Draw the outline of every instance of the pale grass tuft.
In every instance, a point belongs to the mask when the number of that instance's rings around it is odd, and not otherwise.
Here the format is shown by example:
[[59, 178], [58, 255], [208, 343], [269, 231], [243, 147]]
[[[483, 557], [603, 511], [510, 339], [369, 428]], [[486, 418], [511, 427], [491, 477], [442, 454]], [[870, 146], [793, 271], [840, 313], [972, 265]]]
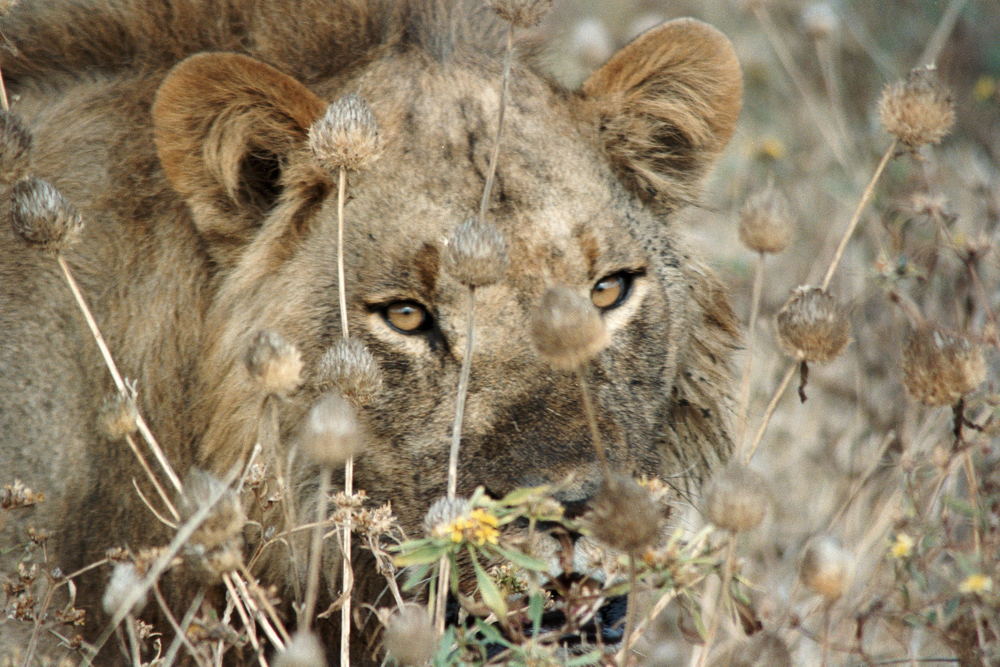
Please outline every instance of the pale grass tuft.
[[52, 185], [46, 181], [38, 178], [28, 178], [16, 182], [11, 190], [11, 221], [14, 230], [21, 239], [28, 243], [53, 252], [62, 252], [71, 246], [79, 239], [83, 226], [82, 218], [73, 205]]
[[833, 296], [821, 288], [809, 286], [800, 286], [794, 290], [791, 296], [779, 312], [776, 319], [779, 342], [787, 353], [800, 361], [815, 362], [827, 362], [837, 358], [850, 339], [850, 324], [845, 310]]
[[381, 142], [375, 117], [368, 103], [357, 94], [350, 93], [330, 104], [323, 116], [309, 128], [309, 146], [317, 160], [326, 169], [333, 173], [339, 169], [356, 170], [366, 167], [377, 157], [381, 149]]
[[913, 398], [929, 406], [947, 406], [956, 404], [964, 395], [974, 390], [984, 381], [986, 374], [986, 365], [982, 347], [967, 339], [946, 333], [930, 326], [923, 326], [912, 330], [907, 338], [903, 352], [902, 364], [904, 386]]
[[937, 144], [949, 133], [955, 121], [954, 105], [950, 92], [939, 82], [936, 69], [932, 67], [920, 67], [912, 70], [905, 80], [886, 85], [878, 106], [881, 121], [887, 131], [911, 149], [927, 144]]
[[257, 381], [264, 392], [269, 395], [285, 396], [295, 391], [302, 382], [301, 374], [303, 365], [299, 351], [295, 345], [288, 342], [278, 332], [263, 330], [256, 334], [245, 356], [245, 364], [251, 376]]
[[[142, 586], [142, 578], [132, 563], [122, 562], [115, 564], [109, 581], [102, 599], [102, 605], [105, 612], [109, 615], [114, 615], [125, 605], [133, 591]], [[131, 614], [137, 614], [145, 605], [147, 595], [143, 594], [126, 613]]]
[[560, 286], [548, 289], [531, 319], [530, 330], [536, 348], [544, 359], [555, 368], [562, 370], [572, 370], [580, 367], [594, 357], [610, 343], [610, 337], [600, 313], [590, 301], [567, 287]]
[[383, 642], [387, 655], [401, 665], [414, 667], [426, 664], [431, 660], [436, 650], [437, 637], [426, 608], [415, 604], [407, 604], [390, 615], [384, 631]]
[[103, 401], [98, 414], [98, 425], [102, 433], [109, 439], [115, 441], [121, 440], [137, 431], [138, 410], [134, 396], [126, 395], [116, 391], [106, 397]]

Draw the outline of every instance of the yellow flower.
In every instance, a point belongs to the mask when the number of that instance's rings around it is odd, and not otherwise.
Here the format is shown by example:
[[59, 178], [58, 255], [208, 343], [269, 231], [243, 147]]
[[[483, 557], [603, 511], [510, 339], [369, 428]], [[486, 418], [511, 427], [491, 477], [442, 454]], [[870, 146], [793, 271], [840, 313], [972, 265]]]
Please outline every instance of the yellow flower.
[[914, 544], [914, 539], [905, 533], [897, 533], [896, 538], [890, 549], [891, 556], [898, 559], [908, 558], [911, 555]]
[[973, 96], [976, 101], [984, 102], [990, 99], [996, 94], [998, 87], [997, 80], [991, 76], [987, 75], [983, 75], [977, 79], [973, 87]]
[[993, 587], [993, 583], [991, 578], [979, 573], [968, 575], [968, 577], [958, 586], [961, 593], [972, 593], [977, 594], [991, 591]]
[[498, 526], [498, 518], [481, 508], [476, 508], [468, 515], [459, 517], [448, 523], [435, 528], [433, 533], [438, 537], [449, 537], [453, 543], [469, 542], [481, 546], [486, 543], [497, 544], [499, 535]]

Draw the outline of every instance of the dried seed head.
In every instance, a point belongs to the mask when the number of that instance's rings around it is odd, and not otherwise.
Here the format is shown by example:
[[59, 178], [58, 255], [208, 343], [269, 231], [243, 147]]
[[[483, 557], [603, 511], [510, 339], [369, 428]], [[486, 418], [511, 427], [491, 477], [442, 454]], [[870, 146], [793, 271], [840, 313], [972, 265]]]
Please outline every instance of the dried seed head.
[[111, 440], [118, 441], [135, 432], [137, 428], [138, 410], [134, 396], [128, 396], [116, 391], [104, 399], [98, 413], [98, 424], [103, 434]]
[[796, 288], [777, 316], [777, 330], [779, 342], [787, 353], [801, 361], [814, 362], [827, 362], [837, 357], [850, 340], [850, 325], [844, 308], [827, 292], [817, 287], [801, 286]]
[[759, 525], [764, 517], [770, 504], [770, 495], [767, 484], [763, 477], [751, 469], [734, 462], [713, 475], [705, 490], [705, 513], [709, 520], [718, 527], [735, 533], [751, 530]]
[[789, 204], [786, 198], [769, 183], [765, 189], [749, 197], [741, 209], [738, 232], [741, 242], [751, 250], [762, 253], [780, 253], [790, 244], [793, 234], [793, 223]]
[[471, 505], [468, 499], [461, 497], [450, 499], [446, 497], [440, 497], [430, 507], [424, 518], [424, 526], [425, 534], [430, 537], [436, 535], [441, 527], [450, 525], [457, 519], [471, 513]]
[[601, 542], [621, 552], [635, 553], [654, 545], [660, 533], [660, 526], [664, 517], [661, 506], [654, 501], [649, 491], [630, 477], [618, 474], [614, 474], [605, 480], [588, 516], [588, 524], [594, 537]]
[[906, 80], [886, 85], [879, 103], [879, 114], [885, 129], [903, 143], [912, 148], [916, 148], [925, 144], [937, 144], [951, 129], [955, 120], [953, 102], [949, 91], [940, 84], [934, 67], [920, 67], [911, 70]]
[[839, 18], [831, 5], [825, 2], [817, 2], [806, 7], [802, 13], [802, 24], [808, 36], [814, 39], [825, 39], [835, 34], [839, 28], [840, 22]]
[[332, 468], [341, 465], [360, 451], [362, 442], [362, 431], [353, 406], [345, 399], [334, 393], [327, 393], [311, 408], [306, 418], [299, 436], [299, 446], [306, 459], [316, 465]]
[[548, 12], [552, 5], [552, 0], [486, 0], [486, 4], [502, 18], [519, 27], [531, 27], [537, 25]]
[[427, 609], [415, 604], [406, 604], [391, 615], [385, 627], [383, 641], [387, 655], [401, 665], [408, 666], [416, 666], [423, 665], [430, 661], [436, 650], [436, 634], [430, 620]]
[[357, 170], [365, 167], [377, 157], [381, 148], [381, 142], [375, 117], [370, 107], [365, 100], [356, 94], [350, 93], [330, 104], [323, 116], [313, 123], [309, 131], [309, 146], [320, 165], [333, 173], [341, 168], [349, 170]]
[[27, 173], [28, 159], [32, 142], [32, 136], [21, 120], [19, 116], [13, 113], [0, 110], [0, 183], [8, 185], [21, 179]]
[[356, 405], [361, 406], [373, 400], [382, 387], [382, 377], [381, 370], [376, 361], [365, 345], [355, 338], [337, 340], [320, 358], [316, 371], [316, 382], [319, 388], [324, 391], [334, 389]]
[[301, 373], [303, 365], [299, 351], [296, 346], [288, 342], [278, 333], [268, 330], [262, 330], [256, 334], [246, 354], [245, 363], [250, 373], [258, 382], [266, 394], [284, 396], [296, 390], [302, 382]]
[[46, 181], [36, 178], [26, 178], [15, 183], [11, 190], [11, 219], [14, 230], [25, 241], [46, 250], [61, 252], [68, 248], [79, 238], [83, 225], [83, 220], [75, 208], [56, 188]]
[[485, 222], [481, 223], [475, 219], [469, 219], [459, 225], [453, 230], [446, 243], [443, 255], [443, 265], [446, 272], [463, 284], [472, 287], [482, 287], [497, 283], [503, 276], [508, 266], [508, 254], [506, 239], [495, 226]]
[[0, 491], [0, 509], [8, 510], [33, 506], [40, 502], [44, 502], [45, 498], [44, 493], [37, 492], [26, 486], [20, 479], [15, 479], [13, 484], [5, 484]]
[[[113, 615], [128, 602], [128, 598], [134, 590], [141, 588], [141, 579], [133, 563], [121, 562], [115, 564], [109, 582], [102, 599], [102, 605], [105, 612], [109, 615]], [[142, 610], [146, 603], [146, 597], [145, 592], [133, 605], [129, 613], [136, 614]]]
[[810, 589], [831, 601], [839, 598], [846, 589], [850, 573], [851, 554], [843, 548], [836, 538], [829, 536], [820, 536], [809, 543], [804, 551], [800, 564], [799, 573], [801, 581]]
[[984, 381], [986, 374], [986, 364], [981, 346], [966, 339], [948, 334], [929, 326], [924, 326], [910, 332], [903, 351], [904, 386], [913, 398], [927, 405], [934, 406], [954, 405], [963, 395], [972, 391]]
[[185, 492], [181, 500], [180, 510], [185, 521], [211, 502], [213, 498], [218, 498], [206, 518], [190, 538], [189, 543], [199, 545], [207, 549], [213, 549], [231, 542], [241, 535], [246, 518], [242, 505], [235, 490], [225, 487], [223, 482], [210, 473], [194, 467], [188, 475], [184, 486]]
[[307, 630], [301, 630], [296, 632], [284, 650], [280, 650], [274, 662], [275, 667], [323, 667], [327, 664], [321, 644], [315, 634]]
[[555, 368], [565, 370], [577, 368], [591, 359], [609, 344], [610, 338], [601, 315], [590, 301], [566, 287], [556, 287], [548, 289], [533, 316], [530, 330], [535, 345], [541, 355]]

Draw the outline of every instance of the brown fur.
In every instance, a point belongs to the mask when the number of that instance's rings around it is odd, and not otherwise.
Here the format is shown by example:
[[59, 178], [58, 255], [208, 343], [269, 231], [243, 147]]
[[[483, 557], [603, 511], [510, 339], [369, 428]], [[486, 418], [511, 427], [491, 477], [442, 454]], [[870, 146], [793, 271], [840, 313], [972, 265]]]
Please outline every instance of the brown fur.
[[[378, 502], [390, 501], [408, 531], [416, 534], [429, 503], [444, 494], [449, 436], [464, 340], [464, 288], [440, 270], [441, 239], [476, 210], [493, 137], [500, 70], [493, 23], [444, 2], [183, 0], [160, 4], [136, 0], [22, 0], [3, 21], [3, 71], [36, 138], [31, 170], [56, 184], [87, 217], [83, 241], [67, 254], [123, 372], [138, 381], [142, 409], [178, 471], [197, 465], [221, 472], [244, 460], [258, 435], [263, 400], [241, 361], [255, 332], [269, 327], [297, 345], [309, 370], [340, 332], [336, 290], [334, 177], [318, 168], [304, 144], [309, 125], [339, 94], [358, 92], [373, 106], [386, 151], [370, 169], [350, 174], [346, 245], [348, 314], [352, 333], [370, 347], [384, 373], [383, 390], [361, 415], [372, 435], [357, 463], [356, 484]], [[728, 452], [728, 358], [738, 335], [723, 287], [687, 249], [670, 219], [677, 206], [695, 199], [700, 181], [732, 133], [740, 105], [740, 71], [726, 39], [704, 24], [681, 20], [651, 30], [623, 49], [576, 92], [559, 89], [524, 62], [515, 63], [507, 125], [489, 217], [509, 239], [511, 264], [503, 282], [477, 292], [477, 339], [458, 482], [461, 493], [483, 484], [493, 494], [576, 475], [577, 483], [562, 499], [583, 504], [597, 488], [595, 460], [573, 375], [549, 370], [527, 339], [529, 314], [549, 285], [564, 284], [585, 293], [601, 277], [625, 269], [641, 272], [629, 301], [605, 315], [613, 343], [586, 367], [612, 464], [630, 473], [696, 479]], [[6, 225], [0, 228], [0, 459], [4, 472], [48, 493], [50, 499], [25, 520], [54, 529], [55, 559], [66, 571], [97, 559], [107, 546], [161, 544], [167, 537], [132, 492], [129, 479], [143, 480], [126, 448], [101, 436], [94, 425], [99, 404], [112, 386], [51, 259], [21, 245]], [[406, 337], [388, 328], [377, 312], [378, 305], [403, 298], [427, 304], [438, 325], [431, 335]], [[308, 374], [304, 386], [280, 405], [281, 442], [293, 443], [298, 423], [320, 392]], [[82, 581], [83, 603], [94, 613], [103, 573]], [[294, 578], [284, 561], [271, 563], [270, 578]]]

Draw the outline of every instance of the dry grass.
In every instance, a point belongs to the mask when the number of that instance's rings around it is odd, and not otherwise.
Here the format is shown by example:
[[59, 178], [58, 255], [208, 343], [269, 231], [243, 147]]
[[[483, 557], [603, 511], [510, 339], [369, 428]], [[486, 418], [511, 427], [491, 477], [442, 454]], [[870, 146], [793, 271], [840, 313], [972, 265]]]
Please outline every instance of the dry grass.
[[[735, 466], [713, 485], [709, 506], [675, 506], [676, 533], [655, 548], [638, 547], [607, 565], [623, 576], [602, 589], [566, 580], [563, 607], [585, 607], [632, 589], [633, 600], [624, 644], [635, 650], [569, 656], [557, 649], [562, 629], [540, 628], [542, 613], [555, 603], [539, 583], [545, 566], [531, 554], [531, 534], [540, 520], [587, 532], [587, 523], [564, 519], [543, 490], [521, 490], [504, 499], [474, 498], [434, 507], [424, 539], [407, 541], [387, 509], [369, 507], [362, 492], [323, 496], [317, 507], [293, 507], [286, 486], [287, 464], [262, 412], [261, 449], [225, 480], [170, 480], [181, 500], [175, 508], [160, 485], [157, 515], [177, 529], [170, 545], [145, 552], [115, 551], [99, 564], [132, 583], [104, 600], [113, 621], [89, 647], [78, 638], [73, 577], [51, 569], [42, 532], [24, 550], [23, 564], [4, 581], [6, 616], [27, 628], [25, 645], [5, 649], [0, 664], [36, 664], [41, 639], [59, 638], [87, 661], [104, 642], [116, 643], [134, 664], [168, 665], [182, 656], [198, 665], [217, 665], [237, 647], [244, 659], [262, 664], [310, 664], [319, 649], [310, 642], [318, 575], [292, 601], [304, 622], [295, 636], [250, 572], [268, 549], [288, 549], [302, 570], [353, 539], [374, 554], [390, 591], [377, 613], [400, 657], [443, 664], [470, 662], [529, 664], [891, 664], [950, 663], [986, 666], [1000, 662], [1000, 463], [996, 357], [1000, 267], [995, 247], [1000, 227], [1000, 53], [995, 45], [1000, 13], [988, 3], [806, 3], [761, 0], [660, 3], [583, 1], [557, 10], [554, 20], [571, 27], [554, 69], [572, 82], [636, 31], [658, 20], [689, 14], [712, 22], [733, 38], [745, 66], [747, 102], [741, 127], [700, 208], [684, 213], [684, 222], [731, 286], [735, 304], [751, 325], [745, 356], [745, 401], [734, 410], [742, 437]], [[935, 62], [955, 104], [957, 123], [938, 145], [914, 146], [914, 133], [888, 135], [877, 113], [883, 85], [905, 79], [911, 67]], [[737, 224], [746, 201], [772, 186], [789, 199], [779, 213], [794, 221], [794, 240], [775, 244], [766, 256], [741, 245]], [[774, 318], [799, 285], [819, 285], [842, 304], [834, 315], [848, 317], [851, 343], [830, 342], [829, 314], [815, 306], [795, 319], [797, 344], [778, 344]], [[160, 574], [183, 560], [205, 570], [206, 580], [226, 586], [226, 601], [216, 605], [199, 593], [187, 609], [170, 609], [160, 590]], [[447, 571], [473, 571], [479, 595], [461, 600], [470, 627], [450, 625], [436, 645], [416, 642], [443, 621]], [[247, 520], [279, 505], [297, 527], [283, 533], [260, 535], [245, 555], [234, 543]], [[0, 519], [45, 498], [13, 483], [0, 491]], [[173, 628], [151, 628], [132, 613], [140, 601], [159, 607]], [[516, 520], [527, 521], [529, 540], [510, 544], [497, 529]], [[631, 490], [653, 506], [666, 492], [653, 481]], [[151, 435], [139, 427], [158, 463], [150, 478], [168, 468]], [[351, 612], [345, 595], [318, 616]], [[421, 591], [427, 607], [404, 606], [404, 597]], [[916, 118], [941, 123], [948, 114], [939, 108]], [[906, 342], [912, 331], [929, 336], [921, 348]], [[319, 485], [325, 491], [331, 470], [325, 465]], [[350, 591], [350, 561], [340, 581]], [[133, 391], [115, 374], [124, 399]], [[410, 567], [401, 591], [394, 578]], [[52, 608], [59, 592], [69, 603]]]

